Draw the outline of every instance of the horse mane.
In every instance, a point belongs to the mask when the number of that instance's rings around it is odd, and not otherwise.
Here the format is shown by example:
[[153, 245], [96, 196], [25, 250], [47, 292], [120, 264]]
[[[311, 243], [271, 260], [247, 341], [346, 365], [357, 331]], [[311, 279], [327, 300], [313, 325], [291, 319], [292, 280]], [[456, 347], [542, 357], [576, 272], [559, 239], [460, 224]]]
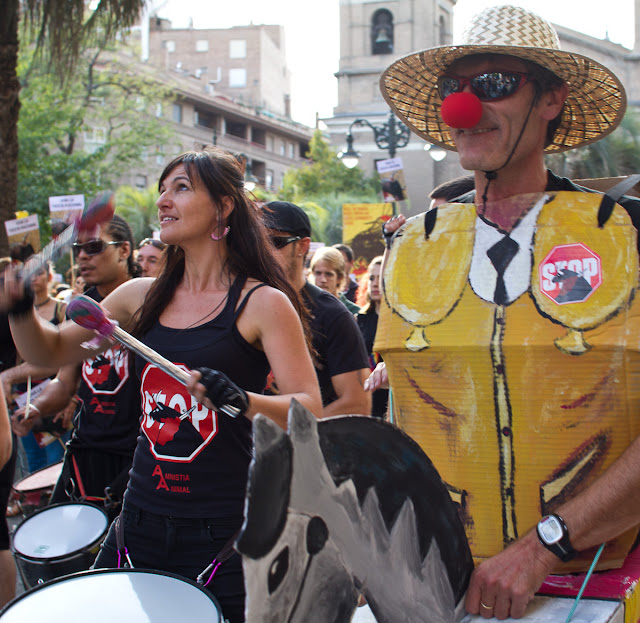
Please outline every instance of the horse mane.
[[456, 509], [436, 469], [419, 445], [401, 430], [384, 421], [367, 417], [351, 416], [341, 416], [318, 421], [319, 444], [327, 467], [337, 487], [348, 480], [353, 481], [361, 509], [370, 488], [375, 490], [386, 529], [390, 535], [406, 499], [413, 503], [421, 560], [426, 558], [433, 539], [438, 545], [456, 601], [464, 594], [473, 564], [464, 529]]

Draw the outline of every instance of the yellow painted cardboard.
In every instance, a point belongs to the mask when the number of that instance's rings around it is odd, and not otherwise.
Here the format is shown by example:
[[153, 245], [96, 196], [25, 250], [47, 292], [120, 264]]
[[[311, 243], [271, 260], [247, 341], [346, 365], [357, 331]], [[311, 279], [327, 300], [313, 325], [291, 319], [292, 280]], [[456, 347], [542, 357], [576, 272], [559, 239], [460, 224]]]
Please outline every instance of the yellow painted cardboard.
[[[550, 193], [529, 213], [530, 234], [521, 234], [517, 267], [509, 278], [523, 290], [505, 305], [493, 302], [494, 276], [481, 273], [486, 257], [480, 248], [486, 225], [477, 216], [474, 204], [450, 204], [439, 207], [435, 228], [426, 240], [423, 214], [409, 220], [390, 251], [383, 278], [386, 305], [382, 305], [375, 348], [387, 363], [393, 395], [395, 422], [418, 442], [434, 463], [459, 505], [476, 562], [491, 556], [534, 526], [540, 518], [589, 484], [619, 456], [640, 431], [640, 311], [634, 294], [638, 279], [637, 233], [624, 209], [617, 205], [603, 229], [596, 224], [601, 195], [560, 192]], [[592, 289], [578, 301], [572, 301], [567, 289], [549, 296], [550, 288], [561, 288], [549, 276], [567, 277], [566, 266], [552, 264], [569, 253], [569, 266], [580, 269]], [[607, 545], [597, 568], [620, 567], [635, 537], [635, 530]], [[592, 557], [590, 552], [561, 567], [563, 572], [586, 569]]]

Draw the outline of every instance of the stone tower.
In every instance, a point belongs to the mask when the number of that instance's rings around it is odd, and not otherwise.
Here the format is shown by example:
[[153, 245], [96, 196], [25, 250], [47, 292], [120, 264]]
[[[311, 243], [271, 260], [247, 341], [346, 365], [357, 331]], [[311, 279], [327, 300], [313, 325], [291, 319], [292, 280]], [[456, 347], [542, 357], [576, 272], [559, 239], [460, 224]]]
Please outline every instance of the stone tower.
[[[453, 31], [453, 10], [456, 0], [340, 0], [340, 65], [336, 75], [338, 82], [338, 103], [331, 118], [323, 120], [329, 128], [331, 145], [344, 149], [346, 133], [354, 119], [365, 119], [376, 127], [387, 122], [389, 109], [380, 92], [379, 81], [381, 73], [393, 60], [418, 50], [451, 43]], [[441, 162], [434, 162], [424, 150], [425, 142], [412, 134], [408, 145], [398, 150], [395, 156], [402, 157], [410, 204], [399, 206], [404, 213], [418, 213], [426, 209], [429, 202], [427, 195], [435, 185], [462, 173], [455, 158], [450, 155]], [[368, 126], [353, 126], [354, 147], [361, 155], [359, 166], [369, 175], [375, 174], [375, 161], [388, 158], [388, 153], [375, 145], [373, 132]]]

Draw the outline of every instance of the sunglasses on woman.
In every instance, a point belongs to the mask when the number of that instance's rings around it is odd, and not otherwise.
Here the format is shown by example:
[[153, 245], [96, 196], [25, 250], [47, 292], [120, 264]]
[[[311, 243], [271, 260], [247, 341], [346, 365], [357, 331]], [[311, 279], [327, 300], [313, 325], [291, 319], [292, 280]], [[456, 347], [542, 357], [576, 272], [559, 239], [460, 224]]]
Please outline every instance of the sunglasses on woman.
[[473, 93], [482, 101], [493, 101], [505, 98], [514, 94], [532, 78], [530, 74], [519, 72], [485, 72], [466, 77], [460, 77], [442, 76], [438, 78], [438, 93], [442, 100], [454, 93], [461, 92], [468, 85]]
[[150, 244], [157, 249], [163, 250], [167, 245], [158, 239], [150, 238], [144, 238], [140, 243], [138, 249], [140, 249], [146, 245]]
[[118, 245], [122, 243], [122, 241], [112, 241], [106, 242], [101, 239], [93, 239], [95, 240], [90, 240], [83, 243], [73, 243], [72, 247], [74, 258], [79, 255], [80, 251], [84, 251], [87, 256], [94, 256], [103, 253], [109, 245]]
[[299, 236], [288, 236], [290, 237], [282, 236], [275, 236], [270, 238], [276, 249], [281, 249], [293, 242], [300, 240], [302, 238]]

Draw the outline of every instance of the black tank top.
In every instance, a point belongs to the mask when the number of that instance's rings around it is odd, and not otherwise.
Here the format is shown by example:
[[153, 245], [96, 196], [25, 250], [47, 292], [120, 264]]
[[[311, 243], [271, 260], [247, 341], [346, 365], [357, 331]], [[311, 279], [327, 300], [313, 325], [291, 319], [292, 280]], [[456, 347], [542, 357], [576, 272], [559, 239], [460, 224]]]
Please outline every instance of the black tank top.
[[[136, 370], [141, 380], [142, 425], [125, 500], [148, 511], [178, 517], [209, 518], [242, 517], [248, 469], [251, 458], [251, 421], [244, 417], [232, 418], [223, 413], [212, 411], [195, 401], [182, 385], [142, 358], [136, 356]], [[217, 317], [203, 325], [187, 329], [173, 329], [157, 323], [141, 338], [144, 343], [184, 369], [204, 366], [221, 371], [246, 391], [260, 393], [264, 391], [270, 367], [265, 354], [247, 343], [237, 329], [236, 322], [252, 292], [262, 284], [251, 290], [237, 307], [246, 278], [238, 277], [231, 286], [226, 306]]]
[[[81, 365], [81, 378], [76, 395], [80, 400], [78, 409], [74, 418], [74, 429], [69, 445], [74, 447], [95, 449], [119, 455], [133, 456], [139, 431], [140, 409], [138, 398], [138, 382], [130, 364], [130, 351], [116, 343], [103, 353], [84, 360]], [[86, 291], [85, 295], [99, 302], [103, 299], [94, 286]]]

